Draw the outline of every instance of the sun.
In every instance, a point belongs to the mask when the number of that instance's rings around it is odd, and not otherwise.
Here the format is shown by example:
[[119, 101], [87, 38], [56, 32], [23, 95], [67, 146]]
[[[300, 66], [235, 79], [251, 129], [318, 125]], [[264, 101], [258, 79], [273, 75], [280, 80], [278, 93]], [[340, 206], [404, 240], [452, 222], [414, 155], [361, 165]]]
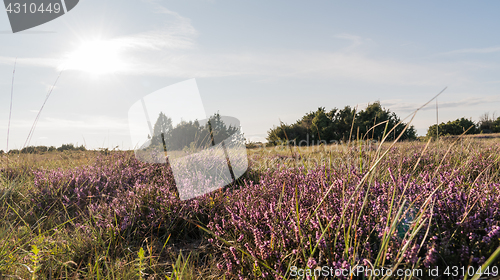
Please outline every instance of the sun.
[[125, 62], [122, 56], [123, 47], [118, 41], [95, 40], [84, 42], [74, 51], [68, 55], [67, 60], [62, 66], [61, 68], [68, 70], [77, 70], [87, 72], [93, 74], [106, 74], [115, 73], [125, 69]]

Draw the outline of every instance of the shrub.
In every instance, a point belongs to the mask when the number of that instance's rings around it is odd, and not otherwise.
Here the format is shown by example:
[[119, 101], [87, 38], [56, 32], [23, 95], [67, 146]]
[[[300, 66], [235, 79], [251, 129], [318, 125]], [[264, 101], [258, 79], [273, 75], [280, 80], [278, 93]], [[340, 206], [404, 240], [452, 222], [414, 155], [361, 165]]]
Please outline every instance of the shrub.
[[82, 144], [80, 147], [76, 147], [72, 144], [63, 144], [61, 147], [57, 148], [57, 151], [67, 151], [65, 150], [74, 151], [85, 151], [86, 149]]
[[433, 125], [429, 127], [427, 133], [427, 137], [431, 137], [435, 138], [437, 135], [437, 131], [439, 132], [439, 136], [456, 135], [460, 135], [467, 131], [466, 134], [476, 134], [480, 132], [476, 124], [471, 120], [466, 119], [462, 117], [453, 121], [449, 121], [446, 123], [442, 123], [438, 125]]
[[[388, 135], [388, 139], [392, 140], [402, 133], [401, 140], [416, 139], [416, 131], [412, 125], [403, 133], [406, 124], [396, 125], [400, 122], [400, 118], [394, 113], [382, 108], [379, 101], [369, 105], [366, 109], [359, 112], [349, 106], [344, 107], [342, 110], [335, 108], [328, 112], [321, 106], [317, 111], [308, 113], [295, 123], [290, 125], [283, 125], [271, 129], [268, 133], [267, 140], [271, 143], [278, 144], [288, 140], [296, 144], [306, 140], [308, 147], [311, 140], [311, 145], [323, 143], [336, 143], [339, 141], [347, 141], [355, 139], [372, 139], [381, 140], [388, 131], [395, 128], [392, 134]], [[374, 128], [374, 125], [387, 122], [387, 130], [385, 123]]]
[[40, 154], [48, 151], [48, 148], [45, 146], [30, 146], [23, 148], [21, 151], [21, 153], [26, 154]]

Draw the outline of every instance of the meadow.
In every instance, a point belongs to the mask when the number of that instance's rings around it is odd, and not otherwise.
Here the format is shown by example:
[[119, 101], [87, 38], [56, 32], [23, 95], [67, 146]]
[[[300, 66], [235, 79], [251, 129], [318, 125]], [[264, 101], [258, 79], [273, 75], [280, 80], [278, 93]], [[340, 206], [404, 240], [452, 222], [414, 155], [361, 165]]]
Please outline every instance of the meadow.
[[[248, 148], [249, 170], [233, 184], [223, 189], [186, 201], [179, 200], [172, 173], [168, 165], [139, 162], [131, 151], [57, 151], [40, 154], [0, 155], [0, 278], [16, 279], [327, 279], [479, 279], [498, 278], [500, 247], [500, 142], [495, 138], [486, 139], [458, 137], [436, 141], [413, 141], [381, 144], [357, 141], [341, 144], [301, 147], [283, 146]], [[423, 275], [394, 276], [367, 274], [325, 276], [324, 266], [335, 272], [359, 268], [395, 270], [422, 269]], [[429, 275], [429, 270], [437, 267], [440, 275]]]

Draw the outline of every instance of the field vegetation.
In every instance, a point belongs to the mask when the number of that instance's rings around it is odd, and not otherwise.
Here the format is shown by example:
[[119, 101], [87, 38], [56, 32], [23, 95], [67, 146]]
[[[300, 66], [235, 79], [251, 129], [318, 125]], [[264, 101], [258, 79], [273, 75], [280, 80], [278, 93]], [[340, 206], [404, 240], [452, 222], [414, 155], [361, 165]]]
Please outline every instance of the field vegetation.
[[[463, 278], [444, 275], [444, 267], [455, 265], [474, 269], [499, 266], [500, 242], [500, 144], [497, 139], [481, 139], [460, 137], [455, 139], [385, 143], [370, 141], [354, 141], [343, 144], [304, 146], [281, 145], [248, 149], [250, 167], [243, 177], [224, 189], [186, 201], [180, 201], [169, 165], [143, 163], [135, 159], [133, 152], [121, 151], [82, 151], [77, 149], [30, 154], [3, 154], [1, 158], [0, 179], [0, 273], [4, 278], [26, 279], [300, 279], [293, 275], [294, 268], [313, 269], [328, 266], [337, 270], [360, 266], [378, 268], [403, 269], [442, 267], [440, 278]], [[365, 279], [380, 279], [384, 277], [369, 276]], [[351, 279], [363, 279], [359, 274]]]

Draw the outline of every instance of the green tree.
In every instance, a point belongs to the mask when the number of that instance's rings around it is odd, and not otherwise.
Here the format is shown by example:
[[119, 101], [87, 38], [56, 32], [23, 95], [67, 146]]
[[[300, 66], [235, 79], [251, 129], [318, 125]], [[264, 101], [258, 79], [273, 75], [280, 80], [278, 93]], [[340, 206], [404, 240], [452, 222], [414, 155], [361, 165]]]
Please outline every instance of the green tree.
[[466, 134], [475, 134], [479, 133], [479, 131], [476, 124], [471, 120], [466, 119], [462, 117], [453, 121], [449, 121], [446, 123], [442, 123], [438, 126], [435, 124], [429, 127], [427, 133], [427, 137], [431, 137], [435, 138], [437, 135], [437, 131], [439, 131], [439, 136], [456, 135], [460, 135], [466, 132]]
[[345, 106], [344, 108], [336, 113], [332, 119], [334, 123], [335, 132], [336, 136], [334, 138], [339, 141], [349, 141], [349, 137], [351, 136], [351, 130], [353, 122], [356, 116], [356, 110], [349, 106]]
[[313, 119], [312, 120], [312, 129], [321, 141], [326, 141], [333, 138], [332, 123], [331, 118], [330, 120], [325, 112], [325, 108], [323, 107], [322, 107], [317, 110]]
[[[154, 127], [154, 135], [151, 142], [151, 146], [158, 147], [163, 145], [163, 140], [166, 142], [164, 147], [167, 151], [182, 150], [187, 147], [191, 148], [202, 149], [212, 145], [212, 135], [215, 144], [218, 144], [232, 135], [239, 130], [239, 128], [226, 123], [223, 117], [218, 113], [215, 114], [201, 123], [197, 120], [193, 121], [183, 121], [174, 127], [173, 128], [171, 119], [166, 116], [161, 112]], [[161, 138], [163, 134], [163, 139]]]
[[208, 129], [209, 132], [211, 129], [214, 139], [214, 141], [216, 144], [221, 142], [226, 139], [239, 130], [239, 128], [235, 127], [234, 128], [231, 124], [227, 124], [219, 113], [215, 113], [211, 118], [210, 116], [209, 121], [206, 125], [204, 129]]
[[[172, 129], [172, 120], [168, 117], [162, 112], [160, 112], [158, 117], [155, 123], [153, 131], [153, 135], [151, 140], [151, 144], [154, 146], [162, 146], [165, 139], [168, 133], [170, 133]], [[168, 148], [165, 145], [164, 149]]]
[[494, 129], [494, 120], [490, 118], [490, 117], [489, 113], [486, 113], [481, 116], [479, 121], [478, 123], [478, 127], [479, 133], [492, 133]]
[[500, 133], [500, 117], [499, 117], [493, 122], [492, 131], [495, 133]]
[[[272, 143], [278, 143], [286, 141], [287, 136], [290, 142], [299, 143], [305, 140], [310, 142], [312, 137], [317, 139], [314, 143], [322, 142], [331, 143], [335, 141], [348, 141], [350, 136], [352, 141], [357, 138], [358, 128], [360, 139], [382, 139], [384, 133], [385, 125], [380, 125], [374, 129], [370, 130], [374, 125], [383, 122], [387, 122], [388, 131], [395, 127], [400, 121], [396, 114], [382, 108], [379, 101], [369, 105], [366, 109], [359, 112], [349, 106], [345, 106], [342, 110], [335, 108], [327, 113], [324, 107], [320, 107], [317, 111], [308, 113], [295, 123], [291, 125], [283, 124], [268, 131], [268, 135], [267, 140]], [[416, 131], [412, 125], [404, 132], [405, 124], [399, 124], [388, 137], [389, 141], [402, 134], [401, 140], [410, 139], [416, 139]], [[351, 127], [353, 133], [351, 136]], [[313, 142], [308, 143], [313, 145]]]
[[181, 150], [185, 147], [188, 147], [194, 140], [199, 127], [198, 123], [192, 122], [193, 121], [188, 122], [182, 121], [168, 133], [168, 136], [166, 140], [168, 146], [167, 147], [168, 150]]

